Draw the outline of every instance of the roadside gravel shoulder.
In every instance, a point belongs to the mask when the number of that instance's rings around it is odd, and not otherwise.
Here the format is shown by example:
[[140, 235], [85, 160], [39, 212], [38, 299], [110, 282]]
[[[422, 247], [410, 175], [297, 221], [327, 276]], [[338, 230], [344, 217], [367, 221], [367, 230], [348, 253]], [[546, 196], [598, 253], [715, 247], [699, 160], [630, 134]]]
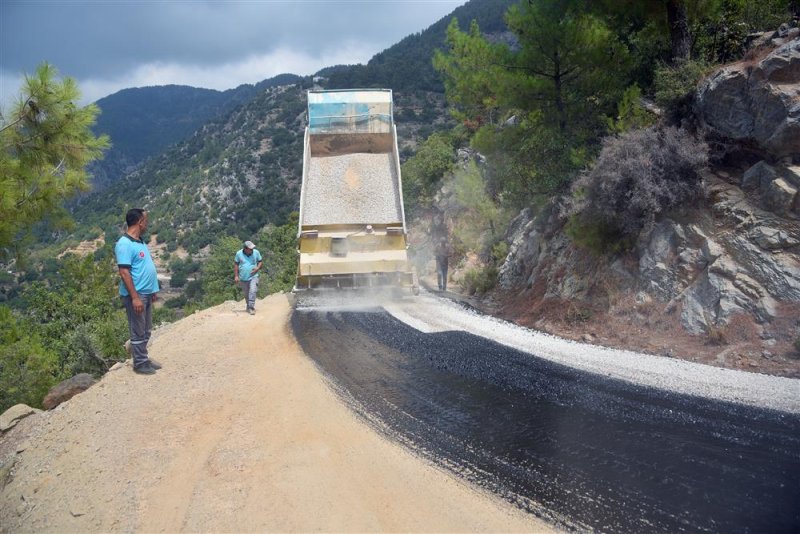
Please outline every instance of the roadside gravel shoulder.
[[671, 359], [630, 351], [613, 349], [568, 340], [526, 328], [467, 309], [449, 300], [436, 297], [425, 291], [420, 297], [385, 307], [394, 317], [423, 332], [462, 331], [486, 338], [537, 357], [597, 374], [663, 390], [800, 414], [800, 380], [715, 367], [687, 361]]

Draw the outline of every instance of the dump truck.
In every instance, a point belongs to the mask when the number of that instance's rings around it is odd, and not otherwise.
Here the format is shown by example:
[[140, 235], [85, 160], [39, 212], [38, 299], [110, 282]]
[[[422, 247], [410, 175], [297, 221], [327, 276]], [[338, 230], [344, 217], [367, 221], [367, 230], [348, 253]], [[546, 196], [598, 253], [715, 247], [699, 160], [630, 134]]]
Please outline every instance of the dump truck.
[[418, 294], [419, 286], [417, 276], [409, 261], [396, 128], [393, 119], [392, 90], [353, 89], [349, 90], [308, 90], [307, 119], [304, 140], [304, 154], [297, 243], [299, 258], [294, 293], [316, 294], [328, 290], [371, 290], [388, 289], [394, 292]]

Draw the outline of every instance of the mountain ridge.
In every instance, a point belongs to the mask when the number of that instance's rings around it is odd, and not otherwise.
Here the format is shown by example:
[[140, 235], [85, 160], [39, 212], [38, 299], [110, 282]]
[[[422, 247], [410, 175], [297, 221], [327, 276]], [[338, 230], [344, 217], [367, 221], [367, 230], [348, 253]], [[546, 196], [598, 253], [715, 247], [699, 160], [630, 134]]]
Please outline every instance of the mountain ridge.
[[293, 74], [281, 74], [254, 84], [245, 84], [223, 91], [174, 84], [123, 89], [96, 102], [101, 111], [93, 130], [96, 135], [107, 134], [112, 138], [112, 148], [107, 151], [103, 160], [96, 161], [89, 168], [95, 189], [103, 189], [126, 174], [131, 172], [146, 159], [161, 152], [167, 147], [183, 140], [207, 121], [248, 101], [260, 91], [270, 87], [296, 82], [301, 77]]

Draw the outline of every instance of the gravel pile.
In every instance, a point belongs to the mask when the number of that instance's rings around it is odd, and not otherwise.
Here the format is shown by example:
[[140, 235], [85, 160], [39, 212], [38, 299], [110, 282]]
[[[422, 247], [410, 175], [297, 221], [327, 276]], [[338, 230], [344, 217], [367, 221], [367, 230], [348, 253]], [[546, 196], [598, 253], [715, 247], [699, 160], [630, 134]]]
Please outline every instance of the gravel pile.
[[381, 224], [398, 223], [402, 221], [399, 192], [399, 183], [392, 153], [369, 154], [364, 153], [335, 156], [310, 158], [308, 173], [306, 178], [302, 225], [343, 224]]
[[580, 343], [521, 327], [508, 322], [467, 310], [456, 304], [427, 294], [404, 302], [385, 306], [386, 310], [397, 319], [422, 332], [464, 331], [541, 358], [597, 374], [663, 390], [800, 414], [800, 380], [714, 367], [686, 361]]

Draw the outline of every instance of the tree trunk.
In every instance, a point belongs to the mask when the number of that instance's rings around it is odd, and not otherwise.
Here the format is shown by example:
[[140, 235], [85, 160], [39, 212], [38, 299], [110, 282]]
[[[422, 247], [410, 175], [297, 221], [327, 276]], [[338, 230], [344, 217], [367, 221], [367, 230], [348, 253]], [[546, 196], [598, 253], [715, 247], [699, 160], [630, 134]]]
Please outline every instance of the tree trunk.
[[687, 11], [684, 0], [667, 0], [667, 16], [670, 34], [672, 57], [673, 63], [690, 59], [691, 44]]
[[553, 80], [555, 88], [555, 105], [557, 110], [558, 120], [559, 131], [564, 134], [566, 130], [566, 115], [563, 97], [563, 91], [560, 67], [560, 56], [557, 50], [553, 58], [554, 66], [554, 71]]

